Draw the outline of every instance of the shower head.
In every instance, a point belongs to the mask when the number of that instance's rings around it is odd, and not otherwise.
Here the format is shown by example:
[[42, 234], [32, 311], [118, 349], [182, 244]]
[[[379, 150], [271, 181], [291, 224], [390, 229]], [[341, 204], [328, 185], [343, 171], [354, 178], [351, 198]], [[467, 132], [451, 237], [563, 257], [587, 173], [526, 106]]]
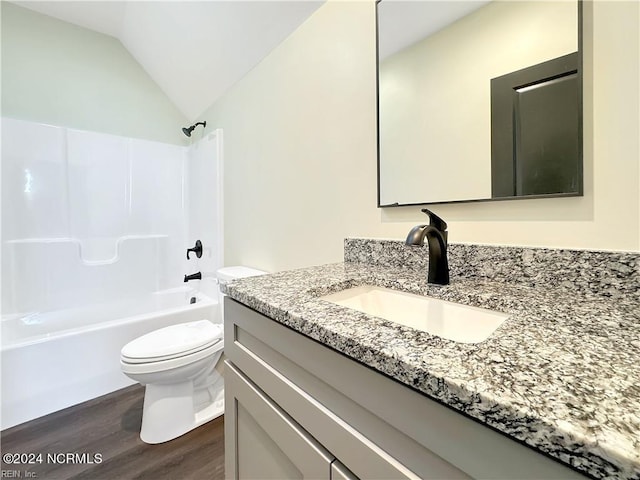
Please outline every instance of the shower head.
[[202, 121], [204, 122], [199, 122], [189, 127], [182, 128], [182, 132], [188, 137], [191, 137], [191, 134], [194, 129], [199, 125], [203, 125], [203, 128], [206, 128], [206, 121]]

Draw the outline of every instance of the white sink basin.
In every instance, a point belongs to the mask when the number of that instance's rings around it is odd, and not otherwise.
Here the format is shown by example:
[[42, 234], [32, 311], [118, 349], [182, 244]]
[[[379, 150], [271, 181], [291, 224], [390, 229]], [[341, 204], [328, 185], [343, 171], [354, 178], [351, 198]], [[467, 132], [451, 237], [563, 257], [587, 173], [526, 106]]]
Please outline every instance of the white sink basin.
[[427, 332], [440, 337], [462, 343], [478, 343], [486, 340], [509, 316], [500, 312], [458, 304], [429, 297], [421, 296], [380, 287], [364, 285], [320, 297], [321, 299], [403, 325]]

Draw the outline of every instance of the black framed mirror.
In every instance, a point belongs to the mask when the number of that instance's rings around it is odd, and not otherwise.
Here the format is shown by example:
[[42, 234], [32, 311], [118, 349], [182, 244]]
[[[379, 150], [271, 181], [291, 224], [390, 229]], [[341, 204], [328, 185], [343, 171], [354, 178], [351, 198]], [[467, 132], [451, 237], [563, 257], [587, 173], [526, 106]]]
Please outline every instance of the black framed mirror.
[[379, 0], [377, 4], [378, 70], [378, 207], [582, 195], [582, 75], [581, 40], [582, 6], [580, 0], [552, 2], [528, 1], [428, 1]]

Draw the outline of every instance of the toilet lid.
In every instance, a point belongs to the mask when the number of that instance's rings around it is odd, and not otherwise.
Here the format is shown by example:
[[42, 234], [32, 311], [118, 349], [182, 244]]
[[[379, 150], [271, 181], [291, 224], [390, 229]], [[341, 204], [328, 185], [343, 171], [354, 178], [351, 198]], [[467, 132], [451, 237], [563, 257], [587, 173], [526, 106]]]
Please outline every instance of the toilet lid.
[[220, 341], [223, 336], [223, 325], [214, 324], [208, 320], [200, 320], [166, 327], [146, 334], [126, 344], [121, 351], [122, 356], [131, 359], [147, 359], [152, 360], [162, 358], [168, 358], [189, 353]]

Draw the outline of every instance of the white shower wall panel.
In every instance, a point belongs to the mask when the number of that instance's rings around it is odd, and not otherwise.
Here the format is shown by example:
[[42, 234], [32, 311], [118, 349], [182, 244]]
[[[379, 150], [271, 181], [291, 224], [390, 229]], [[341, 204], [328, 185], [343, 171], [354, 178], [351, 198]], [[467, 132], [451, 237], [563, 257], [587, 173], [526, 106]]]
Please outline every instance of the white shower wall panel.
[[138, 233], [160, 233], [172, 230], [182, 232], [186, 230], [186, 223], [184, 193], [184, 170], [187, 150], [183, 147], [162, 144], [146, 141], [131, 142], [131, 193], [129, 201], [129, 220], [128, 231]]
[[179, 286], [186, 268], [185, 249], [193, 240], [187, 237], [186, 184], [187, 148], [179, 146], [92, 132], [87, 132], [2, 118], [2, 313], [25, 313], [85, 304]]
[[165, 241], [165, 255], [162, 262], [165, 268], [159, 272], [159, 284], [164, 288], [169, 288], [179, 282], [187, 269], [185, 251], [191, 240], [187, 238], [188, 214], [187, 216], [186, 188], [187, 148], [146, 141], [137, 141], [131, 143], [131, 188], [128, 231], [143, 234], [147, 233], [168, 235]]
[[71, 226], [70, 237], [80, 239], [87, 244], [83, 252], [85, 260], [98, 261], [104, 258], [111, 258], [116, 239], [126, 234], [129, 190], [130, 186], [129, 173], [130, 156], [129, 151], [130, 139], [106, 134], [73, 130], [69, 129], [67, 133], [68, 189]]
[[66, 186], [67, 182], [66, 141], [64, 129], [50, 126], [10, 119], [3, 119], [2, 124], [2, 235], [4, 239], [39, 237], [69, 237], [69, 219]]
[[[11, 273], [7, 281], [3, 278], [3, 290], [15, 313], [52, 311], [77, 306], [91, 305], [141, 295], [161, 289], [160, 281], [163, 259], [167, 253], [167, 237], [124, 238], [119, 243], [117, 261], [100, 265], [88, 266], [78, 261], [81, 245], [74, 239], [57, 239], [46, 242], [40, 241], [22, 241], [5, 243], [3, 250], [3, 269]], [[8, 313], [3, 303], [3, 313]]]

